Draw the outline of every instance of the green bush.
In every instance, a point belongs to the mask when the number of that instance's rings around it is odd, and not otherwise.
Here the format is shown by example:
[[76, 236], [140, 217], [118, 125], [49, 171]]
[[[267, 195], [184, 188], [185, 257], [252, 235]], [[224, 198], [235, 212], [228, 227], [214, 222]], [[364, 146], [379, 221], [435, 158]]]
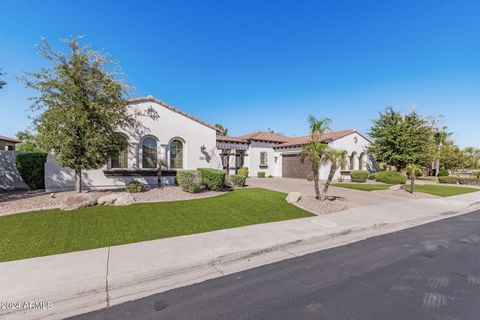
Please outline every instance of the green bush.
[[439, 171], [439, 175], [437, 176], [442, 177], [449, 176], [449, 171], [445, 169], [440, 169]]
[[273, 178], [273, 175], [269, 175], [268, 178]]
[[313, 181], [314, 179], [313, 173], [308, 173], [306, 177], [307, 181]]
[[441, 176], [438, 178], [438, 182], [444, 184], [457, 184], [458, 180], [458, 178], [453, 176]]
[[376, 180], [376, 175], [379, 173], [377, 172], [369, 174], [368, 179], [369, 180]]
[[245, 176], [241, 175], [229, 175], [227, 179], [228, 183], [230, 186], [243, 187], [245, 186], [246, 178]]
[[458, 183], [464, 185], [480, 185], [480, 178], [466, 177], [459, 177], [458, 179]]
[[238, 175], [243, 176], [246, 178], [248, 178], [249, 174], [249, 169], [247, 167], [243, 167], [238, 170]]
[[367, 179], [369, 174], [367, 170], [355, 170], [350, 172], [351, 181], [354, 182], [366, 182]]
[[201, 174], [202, 182], [205, 187], [210, 190], [217, 191], [219, 191], [224, 188], [225, 184], [225, 177], [226, 173], [222, 170], [206, 168], [200, 168], [198, 169]]
[[474, 171], [472, 172], [473, 176], [474, 176], [478, 178], [480, 178], [480, 171]]
[[44, 179], [45, 175], [44, 167], [47, 157], [47, 153], [37, 152], [32, 153], [21, 153], [16, 155], [16, 167], [19, 172], [22, 179], [32, 190], [45, 188], [45, 183]]
[[142, 192], [144, 189], [144, 184], [138, 181], [131, 181], [126, 184], [125, 191], [131, 193], [135, 193]]
[[179, 186], [186, 192], [192, 193], [196, 193], [200, 192], [203, 188], [202, 179], [200, 172], [195, 170], [180, 170], [178, 171], [177, 172], [177, 179], [176, 179]]
[[265, 176], [265, 172], [258, 171], [260, 172], [257, 173], [257, 177], [260, 178], [265, 178], [266, 174]]
[[399, 172], [393, 171], [384, 171], [380, 172], [375, 173], [375, 179], [376, 181], [388, 184], [405, 184], [406, 182], [406, 176], [405, 176]]

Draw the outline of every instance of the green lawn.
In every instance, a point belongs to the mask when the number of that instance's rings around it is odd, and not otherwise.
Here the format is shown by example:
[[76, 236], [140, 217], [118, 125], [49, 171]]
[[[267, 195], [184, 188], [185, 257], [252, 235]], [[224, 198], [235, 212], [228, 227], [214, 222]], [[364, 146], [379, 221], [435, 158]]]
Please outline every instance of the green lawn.
[[[480, 189], [466, 187], [454, 186], [430, 185], [415, 185], [414, 191], [419, 192], [425, 193], [433, 195], [445, 197], [480, 191]], [[383, 190], [387, 189], [392, 185], [382, 184], [375, 184], [353, 183], [335, 183], [337, 184], [332, 184], [333, 186], [347, 188], [364, 191]], [[404, 186], [409, 190], [409, 184]]]
[[0, 262], [83, 250], [169, 237], [191, 234], [268, 222], [308, 217], [313, 215], [286, 202], [284, 193], [252, 188], [253, 189], [239, 189], [220, 196], [196, 200], [156, 203], [135, 204], [123, 207], [97, 206], [64, 213], [58, 209], [39, 212], [32, 212], [0, 217]]

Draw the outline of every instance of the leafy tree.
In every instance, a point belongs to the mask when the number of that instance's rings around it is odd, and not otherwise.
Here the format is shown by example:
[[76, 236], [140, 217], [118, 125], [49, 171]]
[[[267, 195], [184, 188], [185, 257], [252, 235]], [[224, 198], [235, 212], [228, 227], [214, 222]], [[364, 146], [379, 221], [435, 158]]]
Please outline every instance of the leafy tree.
[[416, 176], [421, 174], [422, 172], [423, 167], [419, 165], [415, 164], [410, 164], [406, 166], [406, 173], [409, 174], [410, 180], [411, 181], [410, 188], [409, 192], [412, 193], [414, 192], [414, 187]]
[[471, 169], [476, 169], [480, 167], [480, 148], [476, 148], [472, 146], [468, 147], [467, 147], [463, 150], [466, 160], [466, 167], [470, 168]]
[[328, 177], [323, 190], [323, 198], [325, 198], [329, 187], [338, 168], [340, 168], [346, 164], [345, 151], [331, 148], [327, 148], [325, 151], [321, 160], [321, 163], [325, 165], [330, 164], [330, 169]]
[[36, 135], [28, 130], [23, 130], [25, 131], [20, 131], [16, 133], [17, 140], [18, 139], [22, 141], [22, 142], [16, 146], [17, 150], [22, 151], [43, 152], [44, 152], [48, 151], [41, 147], [37, 141]]
[[[0, 80], [0, 89], [4, 88], [2, 87], [6, 85], [6, 82], [2, 80]], [[0, 71], [0, 76], [2, 76], [5, 74], [1, 72], [1, 68]]]
[[388, 107], [384, 112], [380, 112], [379, 118], [374, 120], [369, 135], [375, 139], [370, 148], [370, 152], [374, 154], [378, 162], [382, 162], [396, 167], [399, 170], [406, 167], [407, 164], [414, 163], [424, 166], [432, 162], [435, 155], [435, 146], [432, 129], [428, 124], [427, 121], [414, 111], [406, 115], [394, 110]]
[[302, 162], [307, 158], [311, 161], [314, 185], [316, 197], [317, 200], [323, 200], [322, 196], [320, 192], [319, 183], [319, 171], [321, 159], [327, 148], [327, 144], [320, 142], [321, 136], [330, 129], [329, 125], [331, 122], [330, 118], [317, 119], [313, 116], [309, 114], [308, 119], [310, 129], [311, 141], [304, 146], [299, 156]]
[[439, 154], [439, 161], [442, 168], [447, 169], [453, 169], [462, 168], [466, 166], [468, 161], [464, 153], [454, 142], [450, 140], [451, 141], [447, 141], [441, 146]]
[[229, 135], [228, 134], [228, 129], [224, 127], [222, 126], [224, 125], [219, 124], [215, 124], [215, 127], [219, 129], [220, 129], [221, 133], [220, 131], [220, 135], [225, 136]]
[[63, 166], [73, 169], [75, 173], [76, 192], [81, 192], [81, 170], [98, 169], [105, 165], [111, 155], [120, 152], [127, 142], [117, 132], [132, 129], [138, 124], [134, 115], [128, 109], [129, 104], [126, 98], [128, 86], [118, 78], [119, 72], [118, 65], [104, 54], [93, 50], [88, 46], [81, 46], [77, 37], [63, 41], [69, 46], [68, 54], [53, 49], [47, 40], [42, 38], [43, 44], [39, 46], [39, 52], [51, 65], [35, 73], [28, 73], [20, 79], [29, 87], [38, 91], [38, 95], [30, 99], [33, 101], [31, 109], [43, 111], [34, 121], [38, 134], [36, 139], [41, 147], [52, 151], [57, 161]]

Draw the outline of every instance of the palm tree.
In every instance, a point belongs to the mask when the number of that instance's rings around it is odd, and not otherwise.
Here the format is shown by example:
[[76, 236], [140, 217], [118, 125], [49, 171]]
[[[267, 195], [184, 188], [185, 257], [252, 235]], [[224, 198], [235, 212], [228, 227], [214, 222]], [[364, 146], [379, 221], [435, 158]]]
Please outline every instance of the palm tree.
[[406, 171], [409, 175], [411, 183], [409, 192], [412, 193], [414, 192], [414, 187], [416, 176], [416, 175], [421, 174], [423, 170], [422, 166], [415, 164], [410, 164], [406, 166]]
[[340, 168], [346, 164], [345, 151], [331, 148], [327, 148], [325, 151], [320, 163], [325, 165], [330, 164], [330, 168], [329, 175], [323, 189], [323, 198], [325, 199], [329, 187], [338, 168]]
[[330, 129], [329, 125], [331, 122], [330, 118], [317, 119], [313, 116], [309, 114], [308, 119], [310, 129], [311, 141], [304, 146], [302, 151], [299, 155], [302, 163], [307, 157], [311, 162], [316, 199], [322, 200], [319, 185], [319, 173], [320, 163], [323, 155], [327, 147], [327, 144], [320, 142], [320, 137]]

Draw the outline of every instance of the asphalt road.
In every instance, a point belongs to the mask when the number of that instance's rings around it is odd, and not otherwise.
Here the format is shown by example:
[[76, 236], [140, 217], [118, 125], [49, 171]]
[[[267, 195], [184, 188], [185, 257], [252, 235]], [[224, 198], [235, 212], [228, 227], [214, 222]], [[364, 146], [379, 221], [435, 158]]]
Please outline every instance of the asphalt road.
[[464, 319], [480, 320], [480, 210], [472, 213], [343, 246], [272, 264], [170, 291], [79, 316], [73, 319], [113, 319], [117, 320], [146, 319], [330, 319], [340, 320], [345, 319], [386, 320], [441, 319], [445, 320]]

